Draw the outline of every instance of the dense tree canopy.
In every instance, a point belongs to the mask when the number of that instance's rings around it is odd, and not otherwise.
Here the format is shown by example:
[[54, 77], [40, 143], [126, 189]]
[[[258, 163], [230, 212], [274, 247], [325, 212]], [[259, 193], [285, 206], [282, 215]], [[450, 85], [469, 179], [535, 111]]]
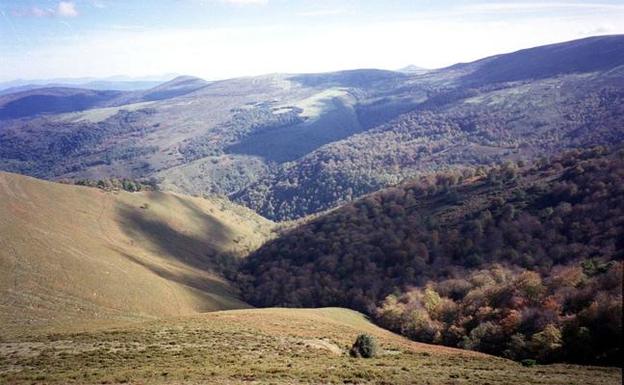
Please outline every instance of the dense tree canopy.
[[[528, 166], [509, 162], [492, 168], [442, 173], [372, 194], [311, 221], [267, 244], [251, 256], [242, 268], [238, 278], [246, 299], [256, 306], [348, 306], [378, 317], [381, 323], [419, 340], [469, 348], [518, 358], [535, 357], [545, 361], [562, 358], [578, 361], [612, 363], [621, 353], [620, 347], [605, 343], [621, 339], [621, 317], [609, 317], [621, 309], [621, 264], [617, 263], [624, 256], [624, 152], [596, 148], [582, 152], [576, 151]], [[557, 356], [561, 343], [579, 344], [579, 338], [589, 338], [592, 353], [570, 357]], [[506, 330], [502, 325], [509, 316], [520, 319]]]

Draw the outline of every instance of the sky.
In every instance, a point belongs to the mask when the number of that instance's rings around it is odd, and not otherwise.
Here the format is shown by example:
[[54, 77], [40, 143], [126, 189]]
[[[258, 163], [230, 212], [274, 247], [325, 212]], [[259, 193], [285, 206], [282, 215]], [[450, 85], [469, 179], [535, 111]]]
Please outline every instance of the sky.
[[436, 68], [524, 48], [596, 35], [624, 34], [624, 0], [569, 1], [510, 0], [476, 0], [195, 0], [0, 0], [0, 80], [125, 76], [138, 77], [172, 73], [198, 76], [210, 80], [283, 72], [291, 73], [318, 72], [360, 68], [396, 69], [409, 65]]

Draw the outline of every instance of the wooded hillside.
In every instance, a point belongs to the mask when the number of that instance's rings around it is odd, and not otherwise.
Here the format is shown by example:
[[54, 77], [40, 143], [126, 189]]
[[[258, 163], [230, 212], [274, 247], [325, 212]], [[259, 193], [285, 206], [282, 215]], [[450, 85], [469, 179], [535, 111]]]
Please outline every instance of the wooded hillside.
[[464, 347], [520, 359], [532, 357], [542, 361], [563, 360], [612, 364], [621, 362], [622, 259], [624, 252], [624, 152], [595, 148], [591, 150], [569, 152], [562, 156], [530, 165], [507, 163], [493, 167], [438, 174], [370, 195], [310, 222], [265, 245], [250, 257], [242, 268], [239, 280], [246, 300], [255, 305], [308, 307], [340, 305], [362, 310], [377, 318], [381, 324], [417, 340]]

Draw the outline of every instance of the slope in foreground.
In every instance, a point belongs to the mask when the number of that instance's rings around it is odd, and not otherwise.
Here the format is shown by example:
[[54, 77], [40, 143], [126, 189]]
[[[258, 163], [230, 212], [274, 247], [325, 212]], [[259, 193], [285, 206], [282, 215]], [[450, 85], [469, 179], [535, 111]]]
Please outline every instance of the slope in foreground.
[[[239, 384], [243, 383], [264, 384], [474, 384], [620, 384], [621, 369], [557, 365], [526, 368], [514, 362], [473, 352], [415, 343], [372, 325], [360, 314], [346, 309], [326, 308], [322, 309], [261, 309], [214, 312], [196, 316], [134, 324], [121, 328], [79, 333], [67, 333], [19, 339], [0, 344], [0, 379], [12, 384], [31, 383], [109, 383]], [[372, 359], [350, 358], [346, 352], [359, 333], [374, 335], [381, 345], [380, 355]]]
[[203, 311], [248, 307], [237, 298], [237, 291], [219, 274], [233, 265], [236, 259], [259, 246], [270, 232], [272, 224], [249, 211], [222, 200], [209, 200], [159, 192], [106, 192], [98, 189], [52, 183], [13, 174], [0, 173], [0, 321], [5, 333], [79, 320], [128, 320], [187, 314]]

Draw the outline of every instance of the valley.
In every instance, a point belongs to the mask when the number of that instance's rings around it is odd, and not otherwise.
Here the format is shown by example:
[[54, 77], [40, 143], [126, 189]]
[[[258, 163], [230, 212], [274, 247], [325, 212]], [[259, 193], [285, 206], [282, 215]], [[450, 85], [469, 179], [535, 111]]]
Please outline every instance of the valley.
[[[107, 80], [37, 85], [20, 80], [0, 93], [0, 384], [121, 384], [125, 383], [224, 384], [620, 384], [622, 380], [622, 294], [624, 242], [624, 35], [605, 35], [531, 48], [432, 70], [409, 66], [401, 70], [359, 69], [322, 73], [282, 73], [214, 80], [183, 75], [164, 82]], [[373, 358], [351, 357], [352, 343], [363, 334], [380, 345]]]

